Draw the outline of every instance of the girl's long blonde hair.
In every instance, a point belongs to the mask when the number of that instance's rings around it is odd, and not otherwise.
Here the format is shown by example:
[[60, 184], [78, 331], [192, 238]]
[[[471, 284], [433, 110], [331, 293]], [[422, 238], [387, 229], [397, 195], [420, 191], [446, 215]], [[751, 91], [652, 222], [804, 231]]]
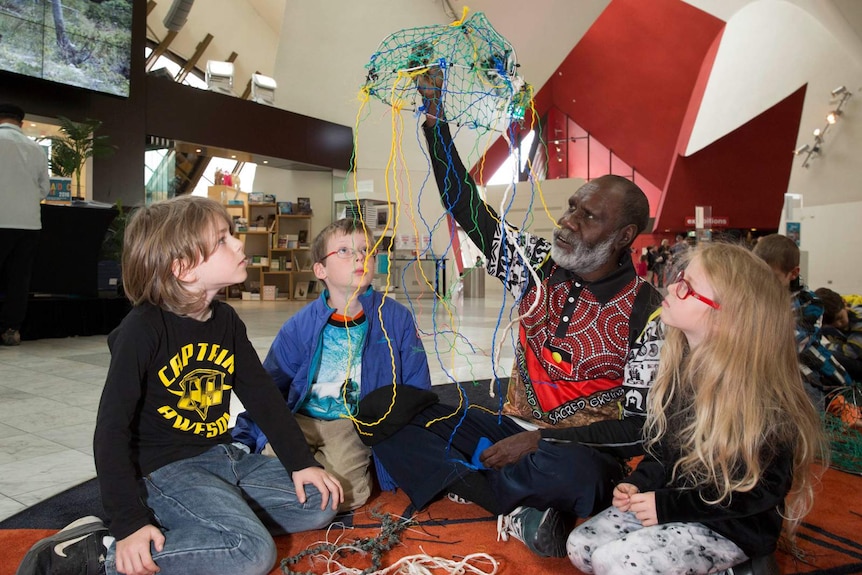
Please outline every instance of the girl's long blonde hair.
[[793, 452], [793, 482], [784, 507], [789, 533], [810, 509], [813, 502], [812, 462], [828, 457], [819, 416], [803, 387], [797, 360], [792, 309], [788, 291], [783, 288], [767, 264], [741, 246], [707, 242], [688, 255], [700, 263], [722, 309], [709, 311], [710, 331], [699, 346], [691, 350], [682, 331], [668, 327], [656, 382], [650, 393], [646, 426], [647, 448], [651, 450], [668, 431], [668, 416], [673, 409], [683, 423], [674, 425], [674, 442], [682, 455], [673, 465], [673, 477], [687, 486], [700, 488], [711, 496], [703, 496], [707, 503], [727, 502], [735, 492], [749, 491], [757, 484], [770, 460], [782, 448]]

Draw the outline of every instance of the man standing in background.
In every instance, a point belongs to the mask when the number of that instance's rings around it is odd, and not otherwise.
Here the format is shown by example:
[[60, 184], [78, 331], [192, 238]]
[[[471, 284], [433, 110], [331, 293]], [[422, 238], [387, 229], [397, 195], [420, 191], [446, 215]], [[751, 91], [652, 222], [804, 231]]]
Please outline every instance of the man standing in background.
[[47, 159], [40, 146], [23, 134], [22, 129], [25, 112], [14, 104], [0, 104], [0, 207], [0, 291], [6, 292], [0, 311], [0, 343], [7, 346], [20, 345], [20, 327], [25, 317], [32, 266], [41, 231], [41, 211], [40, 202], [49, 194], [49, 179]]

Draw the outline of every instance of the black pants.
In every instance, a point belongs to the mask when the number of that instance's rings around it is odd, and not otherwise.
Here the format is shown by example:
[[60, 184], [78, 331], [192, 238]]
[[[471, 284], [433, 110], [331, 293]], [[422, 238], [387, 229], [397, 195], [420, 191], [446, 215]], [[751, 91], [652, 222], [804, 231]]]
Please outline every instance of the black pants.
[[437, 421], [456, 412], [454, 407], [437, 404], [423, 410], [406, 426], [374, 448], [375, 454], [399, 486], [410, 498], [415, 507], [421, 509], [444, 491], [453, 491], [480, 505], [493, 514], [506, 514], [521, 504], [540, 509], [552, 508], [580, 517], [586, 517], [610, 505], [613, 488], [623, 477], [622, 465], [613, 457], [577, 443], [554, 443], [542, 441], [537, 451], [500, 470], [473, 470], [468, 466], [480, 437], [486, 437], [494, 442], [524, 430], [506, 416], [500, 417], [474, 409]]
[[23, 322], [26, 314], [31, 273], [34, 258], [38, 246], [41, 230], [31, 230], [0, 228], [0, 277], [3, 281], [0, 285], [0, 291], [5, 292], [5, 298], [0, 309], [0, 333], [10, 329], [18, 330]]

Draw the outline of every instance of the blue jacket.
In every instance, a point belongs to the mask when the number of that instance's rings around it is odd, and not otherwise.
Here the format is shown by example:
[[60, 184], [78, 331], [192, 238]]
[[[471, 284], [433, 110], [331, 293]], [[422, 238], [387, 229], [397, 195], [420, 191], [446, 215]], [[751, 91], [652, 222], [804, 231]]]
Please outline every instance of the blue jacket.
[[[359, 299], [368, 322], [368, 331], [363, 345], [360, 399], [377, 388], [392, 385], [392, 356], [394, 356], [396, 383], [409, 385], [422, 389], [430, 389], [431, 384], [426, 352], [420, 340], [413, 316], [405, 306], [369, 288]], [[304, 307], [284, 324], [275, 338], [263, 364], [284, 396], [290, 409], [295, 413], [310, 389], [311, 381], [321, 362], [323, 329], [334, 310], [326, 304], [328, 294], [325, 290], [321, 297]], [[246, 411], [238, 416], [232, 436], [258, 454], [266, 446], [267, 438]], [[398, 487], [375, 455], [374, 459], [379, 481], [383, 489], [390, 490]], [[391, 343], [391, 355], [387, 335]], [[379, 310], [383, 320], [381, 324]]]

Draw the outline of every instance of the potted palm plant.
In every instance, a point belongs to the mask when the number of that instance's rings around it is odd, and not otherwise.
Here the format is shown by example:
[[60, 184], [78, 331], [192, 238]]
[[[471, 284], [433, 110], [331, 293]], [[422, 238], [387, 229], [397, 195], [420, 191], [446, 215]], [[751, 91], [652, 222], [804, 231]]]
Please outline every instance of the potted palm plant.
[[94, 134], [102, 125], [102, 121], [87, 119], [81, 122], [75, 122], [63, 116], [59, 116], [60, 125], [59, 130], [61, 135], [51, 137], [52, 149], [50, 162], [52, 171], [55, 175], [63, 177], [72, 177], [75, 181], [75, 199], [82, 199], [81, 192], [81, 174], [86, 161], [90, 158], [105, 157], [113, 153], [115, 147], [108, 142], [108, 136]]

